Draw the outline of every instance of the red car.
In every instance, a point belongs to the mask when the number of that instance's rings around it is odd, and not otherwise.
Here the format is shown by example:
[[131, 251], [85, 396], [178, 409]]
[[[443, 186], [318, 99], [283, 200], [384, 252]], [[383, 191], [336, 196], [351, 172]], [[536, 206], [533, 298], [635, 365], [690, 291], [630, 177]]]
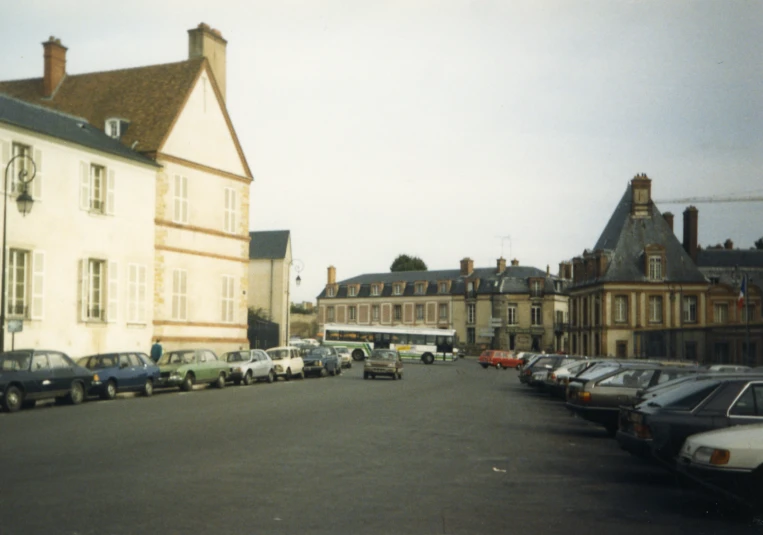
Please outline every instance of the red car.
[[510, 351], [496, 350], [484, 350], [479, 358], [479, 364], [484, 368], [491, 366], [498, 368], [515, 368], [522, 363], [521, 359], [515, 357], [514, 353]]

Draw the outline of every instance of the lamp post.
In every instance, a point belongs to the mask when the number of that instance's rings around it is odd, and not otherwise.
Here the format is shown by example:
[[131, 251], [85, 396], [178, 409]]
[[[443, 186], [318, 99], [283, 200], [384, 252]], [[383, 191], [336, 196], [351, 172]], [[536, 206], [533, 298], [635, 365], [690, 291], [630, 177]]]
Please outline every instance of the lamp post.
[[[2, 279], [0, 293], [0, 352], [5, 350], [4, 342], [5, 338], [6, 314], [6, 270], [7, 254], [6, 250], [7, 232], [8, 175], [11, 167], [17, 159], [22, 164], [18, 172], [18, 182], [21, 192], [16, 199], [17, 207], [22, 216], [26, 216], [31, 211], [34, 201], [27, 189], [36, 174], [36, 165], [33, 159], [24, 151], [10, 158], [6, 166], [4, 176], [3, 224], [2, 247]], [[31, 166], [31, 174], [29, 168]]]
[[[286, 343], [288, 344], [290, 337], [291, 314], [290, 291], [290, 282], [287, 282], [287, 313], [286, 338]], [[299, 286], [301, 282], [301, 278], [300, 273], [304, 267], [304, 265], [302, 261], [298, 259], [292, 259], [288, 264], [290, 269], [293, 268], [297, 273], [295, 281], [297, 286]]]

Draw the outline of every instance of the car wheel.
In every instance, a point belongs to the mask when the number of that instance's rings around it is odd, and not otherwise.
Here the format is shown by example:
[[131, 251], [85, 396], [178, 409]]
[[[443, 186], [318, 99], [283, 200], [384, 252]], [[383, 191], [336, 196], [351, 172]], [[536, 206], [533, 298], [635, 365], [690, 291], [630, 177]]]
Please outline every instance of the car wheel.
[[278, 379], [273, 371], [274, 370], [270, 370], [267, 377], [267, 381], [268, 383], [272, 383], [276, 381]]
[[153, 393], [153, 384], [152, 380], [148, 379], [145, 383], [142, 392], [145, 397], [151, 397]]
[[434, 356], [430, 353], [426, 353], [422, 355], [421, 359], [425, 364], [429, 365], [433, 363], [434, 361]]
[[352, 362], [348, 363], [347, 368], [352, 368], [352, 363], [350, 363]]
[[398, 379], [397, 372], [394, 372], [392, 375], [392, 380], [396, 380]]
[[336, 371], [336, 375], [341, 375], [342, 373], [342, 368], [341, 366], [337, 366]]
[[363, 377], [364, 380], [367, 380], [369, 378], [369, 374], [366, 372], [364, 372]]
[[67, 401], [69, 404], [76, 405], [82, 403], [84, 396], [84, 388], [81, 382], [75, 382], [71, 385], [69, 394], [67, 396]]
[[398, 377], [401, 381], [403, 378], [403, 372], [399, 372], [398, 375]]
[[226, 378], [224, 373], [220, 373], [218, 377], [214, 383], [213, 384], [216, 388], [221, 389], [225, 387], [226, 383]]
[[243, 379], [243, 384], [246, 386], [252, 385], [253, 379], [251, 371], [248, 371], [245, 375]]
[[375, 374], [371, 374], [371, 378], [374, 380], [376, 379], [376, 375]]
[[502, 369], [502, 365], [501, 363], [497, 363], [496, 365], [496, 369], [500, 369], [498, 370]]
[[101, 394], [101, 398], [104, 400], [112, 400], [116, 398], [117, 392], [117, 388], [116, 384], [113, 380], [109, 380], [105, 386]]
[[324, 367], [322, 367], [319, 375], [320, 375], [321, 378], [325, 378], [329, 374], [327, 369]]
[[305, 373], [302, 369], [298, 375], [299, 379], [304, 380], [305, 378]]
[[291, 381], [292, 377], [291, 370], [289, 369], [291, 368], [287, 369], [286, 375], [285, 377], [286, 381]]
[[365, 356], [364, 352], [360, 349], [356, 349], [352, 352], [352, 356], [353, 360], [357, 361], [361, 361], [363, 360]]
[[488, 368], [488, 364], [484, 363], [480, 363], [481, 367], [483, 367], [483, 369], [487, 369]]
[[185, 392], [191, 391], [193, 388], [194, 382], [194, 378], [193, 374], [189, 373], [187, 373], [183, 381], [180, 386], [180, 389]]
[[3, 396], [2, 404], [3, 408], [8, 412], [15, 412], [22, 408], [23, 400], [23, 394], [19, 388], [15, 386], [10, 386], [6, 391], [4, 398]]

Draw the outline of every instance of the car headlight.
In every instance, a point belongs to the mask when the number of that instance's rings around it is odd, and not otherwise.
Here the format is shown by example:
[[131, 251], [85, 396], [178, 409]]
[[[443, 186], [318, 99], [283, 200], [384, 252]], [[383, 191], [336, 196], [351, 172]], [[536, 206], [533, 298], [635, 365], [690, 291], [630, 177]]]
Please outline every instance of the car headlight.
[[100, 382], [100, 378], [99, 378], [98, 374], [94, 374], [93, 377], [93, 382]]
[[730, 452], [726, 450], [707, 447], [699, 447], [694, 453], [692, 457], [693, 461], [701, 464], [722, 465], [728, 464], [730, 457]]

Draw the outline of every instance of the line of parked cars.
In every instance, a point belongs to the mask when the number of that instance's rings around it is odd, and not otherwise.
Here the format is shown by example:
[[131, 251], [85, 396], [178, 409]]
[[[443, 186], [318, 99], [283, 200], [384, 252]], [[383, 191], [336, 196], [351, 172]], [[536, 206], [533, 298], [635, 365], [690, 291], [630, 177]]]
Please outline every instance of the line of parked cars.
[[615, 437], [623, 450], [674, 472], [691, 484], [763, 513], [763, 369], [732, 365], [700, 366], [695, 363], [653, 360], [597, 358], [557, 355], [522, 354], [518, 368], [520, 382], [548, 392], [551, 396], [564, 400], [566, 407], [575, 415], [602, 427], [610, 436]]
[[281, 378], [287, 381], [297, 378], [304, 379], [306, 375], [333, 376], [342, 374], [343, 360], [333, 347], [311, 345], [308, 349], [289, 346], [271, 348], [266, 351], [259, 349], [231, 351], [218, 357], [213, 350], [201, 348], [166, 351], [155, 364], [145, 353], [130, 351], [90, 355], [75, 360], [61, 351], [24, 349], [0, 353], [0, 408], [7, 412], [14, 412], [24, 408], [33, 408], [38, 401], [53, 400], [57, 403], [79, 404], [90, 397], [96, 397], [106, 400], [114, 399], [119, 392], [136, 392], [150, 397], [156, 388], [177, 388], [182, 391], [191, 391], [195, 385], [210, 385], [221, 389], [229, 383], [247, 386], [259, 381], [272, 383]]

